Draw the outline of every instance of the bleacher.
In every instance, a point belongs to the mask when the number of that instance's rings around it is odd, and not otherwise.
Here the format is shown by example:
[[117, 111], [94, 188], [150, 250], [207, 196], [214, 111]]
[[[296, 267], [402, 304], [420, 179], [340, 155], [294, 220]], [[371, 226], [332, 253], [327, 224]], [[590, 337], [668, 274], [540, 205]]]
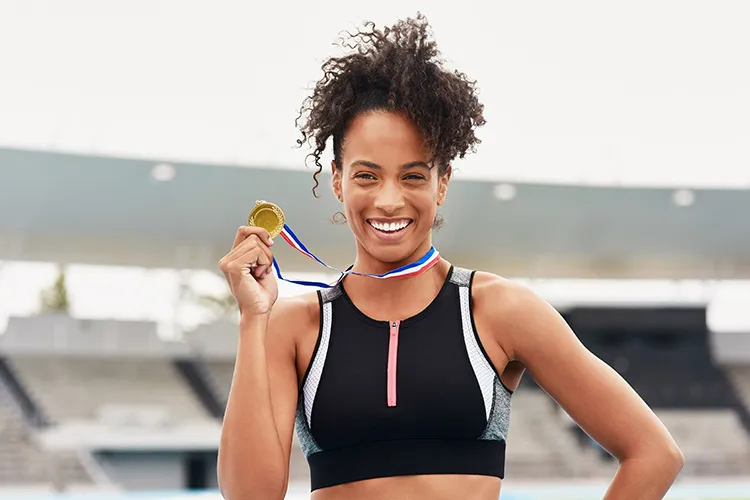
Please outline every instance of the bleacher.
[[736, 365], [730, 365], [725, 367], [725, 371], [730, 382], [742, 405], [750, 412], [750, 365], [746, 366]]
[[203, 362], [205, 368], [211, 383], [215, 390], [220, 401], [226, 403], [231, 385], [234, 368], [234, 359], [225, 361], [217, 360], [207, 360]]
[[43, 412], [55, 423], [74, 420], [97, 421], [112, 415], [119, 408], [124, 412], [130, 409], [139, 411], [144, 415], [149, 412], [153, 415], [159, 414], [161, 419], [196, 420], [208, 418], [208, 414], [184, 382], [180, 380], [179, 374], [168, 361], [144, 359], [116, 359], [58, 358], [45, 356], [16, 356], [10, 359], [11, 365]]
[[42, 448], [36, 441], [33, 431], [25, 421], [4, 381], [0, 379], [0, 485], [30, 485], [45, 484], [73, 486], [88, 485], [92, 484], [92, 479], [84, 467], [80, 457], [75, 453], [52, 453]]
[[189, 356], [189, 348], [181, 343], [163, 341], [156, 335], [156, 324], [149, 322], [79, 321], [63, 316], [39, 316], [27, 318], [11, 318], [6, 332], [0, 340], [8, 366], [29, 398], [50, 424], [59, 424], [72, 421], [97, 421], [109, 418], [117, 419], [117, 413], [139, 413], [160, 419], [187, 421], [209, 419], [210, 415], [187, 385], [172, 361]]
[[[750, 474], [750, 438], [747, 415], [750, 404], [750, 364], [727, 368], [718, 363], [710, 349], [710, 334], [707, 330], [704, 311], [700, 309], [576, 309], [567, 312], [566, 318], [587, 348], [619, 372], [657, 414], [673, 435], [686, 457], [685, 476], [729, 476]], [[573, 461], [586, 464], [573, 471], [576, 476], [601, 475], [612, 469], [604, 453], [596, 453], [597, 445], [593, 444], [588, 461], [576, 456]], [[543, 394], [530, 377], [525, 376], [522, 385], [527, 392]], [[571, 424], [568, 433], [585, 436], [576, 425]], [[520, 417], [514, 405], [511, 427]], [[548, 425], [531, 436], [536, 436], [555, 426]], [[552, 436], [543, 440], [548, 443], [557, 441]], [[582, 443], [592, 443], [584, 437]]]
[[686, 458], [684, 471], [685, 475], [718, 476], [734, 476], [747, 475], [750, 471], [750, 439], [735, 411], [727, 409], [696, 409], [682, 410], [656, 410], [657, 415], [672, 434]]
[[[77, 432], [86, 432], [86, 425], [108, 425], [115, 429], [135, 425], [144, 436], [164, 434], [165, 430], [193, 422], [220, 422], [199, 394], [202, 383], [197, 385], [177, 367], [177, 362], [191, 362], [215, 400], [225, 405], [231, 382], [236, 346], [237, 324], [220, 320], [185, 333], [184, 341], [162, 341], [156, 333], [156, 326], [149, 322], [80, 321], [65, 317], [10, 318], [6, 333], [0, 336], [0, 357], [38, 416], [41, 429], [34, 429], [7, 387], [0, 385], [0, 480], [27, 483], [92, 484], [91, 467], [85, 467], [81, 457], [93, 458], [90, 449], [48, 450], [38, 437], [50, 435], [49, 430], [75, 423]], [[685, 473], [692, 476], [747, 474], [750, 470], [750, 440], [745, 426], [727, 400], [733, 386], [721, 387], [721, 370], [695, 339], [656, 352], [638, 335], [616, 342], [591, 338], [584, 329], [583, 337], [600, 357], [614, 366], [641, 392], [671, 431], [687, 458]], [[617, 462], [588, 438], [526, 374], [513, 397], [508, 443], [507, 476], [518, 478], [607, 478], [615, 472]], [[737, 366], [728, 371], [728, 377], [747, 405], [750, 394], [750, 366]], [[290, 481], [302, 484], [308, 480], [307, 464], [294, 440]], [[702, 384], [713, 387], [713, 394], [689, 389]]]
[[196, 358], [200, 360], [203, 371], [221, 404], [225, 406], [231, 385], [237, 346], [238, 325], [234, 322], [226, 320], [220, 320], [210, 323], [200, 325], [196, 328], [185, 332], [185, 340]]
[[553, 401], [543, 391], [522, 389], [514, 394], [512, 402], [512, 409], [507, 448], [506, 463], [508, 476], [520, 478], [551, 477], [584, 477], [590, 475], [593, 469], [598, 470], [598, 460], [586, 448], [579, 445], [556, 409]]

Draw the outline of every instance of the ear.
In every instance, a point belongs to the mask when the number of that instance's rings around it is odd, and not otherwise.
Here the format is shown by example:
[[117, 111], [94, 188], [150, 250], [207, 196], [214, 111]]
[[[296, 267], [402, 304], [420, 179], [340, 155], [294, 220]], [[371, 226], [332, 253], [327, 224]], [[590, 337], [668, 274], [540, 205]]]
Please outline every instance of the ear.
[[446, 171], [439, 179], [437, 203], [439, 207], [445, 202], [447, 195], [448, 186], [452, 171], [452, 167], [449, 165]]
[[341, 170], [336, 167], [335, 161], [331, 161], [332, 181], [332, 189], [335, 197], [340, 201], [342, 201], [341, 173]]

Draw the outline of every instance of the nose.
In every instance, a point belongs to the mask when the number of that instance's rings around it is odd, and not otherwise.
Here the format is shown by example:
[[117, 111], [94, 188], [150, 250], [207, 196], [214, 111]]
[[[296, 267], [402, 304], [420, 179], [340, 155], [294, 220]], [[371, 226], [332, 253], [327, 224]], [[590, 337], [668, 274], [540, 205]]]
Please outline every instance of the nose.
[[397, 182], [384, 182], [375, 199], [375, 208], [380, 210], [387, 214], [393, 214], [397, 212], [405, 206], [405, 200], [401, 188]]

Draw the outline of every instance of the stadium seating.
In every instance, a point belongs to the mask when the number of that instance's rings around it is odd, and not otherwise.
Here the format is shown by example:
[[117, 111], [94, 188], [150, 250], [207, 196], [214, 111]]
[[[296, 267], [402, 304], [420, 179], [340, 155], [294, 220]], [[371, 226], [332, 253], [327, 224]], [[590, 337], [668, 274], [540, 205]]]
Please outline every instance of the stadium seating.
[[226, 403], [228, 397], [233, 375], [234, 367], [234, 360], [229, 360], [225, 361], [219, 360], [206, 360], [203, 363], [212, 386], [215, 390], [218, 398], [221, 402]]
[[[39, 424], [51, 426], [74, 423], [79, 425], [134, 423], [148, 427], [193, 422], [216, 422], [220, 415], [208, 408], [195, 383], [177, 364], [190, 362], [198, 368], [190, 374], [200, 377], [219, 405], [225, 405], [232, 379], [236, 347], [236, 324], [228, 321], [203, 325], [185, 334], [185, 342], [166, 342], [157, 337], [155, 325], [149, 322], [79, 321], [64, 317], [10, 318], [8, 332], [0, 337], [0, 353], [8, 370], [42, 416]], [[747, 474], [750, 469], [750, 438], [731, 402], [732, 387], [750, 406], [750, 365], [727, 368], [727, 384], [720, 368], [713, 364], [701, 341], [689, 340], [681, 345], [670, 346], [668, 359], [661, 358], [664, 347], [636, 337], [623, 343], [591, 343], [595, 352], [621, 372], [651, 404], [676, 438], [687, 458], [685, 474], [693, 476]], [[617, 462], [592, 441], [527, 374], [513, 397], [507, 456], [507, 478], [607, 478], [614, 473]], [[64, 452], [47, 450], [37, 439], [37, 432], [14, 402], [9, 389], [0, 385], [0, 482], [78, 485], [92, 484], [92, 466], [82, 459], [93, 456], [84, 450]], [[306, 463], [295, 438], [289, 479], [295, 483], [305, 483], [310, 479]], [[696, 386], [713, 387], [714, 394], [694, 390]]]
[[734, 411], [728, 410], [658, 410], [657, 414], [676, 440], [686, 458], [684, 474], [688, 475], [713, 476], [726, 475], [733, 476], [746, 475], [750, 469], [750, 439]]
[[708, 333], [704, 331], [672, 332], [668, 331], [642, 332], [613, 332], [583, 331], [580, 336], [588, 348], [622, 375], [652, 408], [730, 408], [733, 403], [732, 389], [718, 365], [712, 360], [708, 345]]
[[140, 411], [146, 418], [153, 418], [158, 413], [162, 413], [160, 419], [188, 421], [210, 418], [209, 414], [184, 381], [173, 363], [173, 359], [187, 356], [188, 347], [182, 343], [165, 342], [158, 337], [156, 323], [142, 321], [78, 320], [62, 315], [45, 315], [25, 318], [10, 318], [6, 333], [2, 336], [0, 344], [10, 368], [31, 399], [52, 424], [71, 420], [95, 421], [104, 418], [116, 418], [117, 412], [133, 414]]
[[16, 356], [9, 359], [13, 368], [46, 415], [54, 422], [69, 420], [99, 420], [119, 408], [125, 411], [129, 409], [142, 409], [144, 414], [157, 411], [164, 414], [164, 418], [182, 420], [204, 419], [210, 417], [169, 362], [164, 360], [127, 359], [48, 358], [42, 357]]
[[740, 401], [749, 412], [750, 410], [750, 366], [726, 366], [725, 371]]
[[33, 431], [26, 424], [16, 404], [4, 382], [0, 379], [0, 485], [48, 484], [59, 485], [87, 485], [93, 482], [79, 458], [75, 453], [50, 452], [40, 447], [34, 438]]
[[[725, 370], [714, 363], [704, 342], [705, 337], [698, 334], [680, 339], [666, 351], [659, 344], [660, 339], [645, 338], [634, 335], [620, 339], [615, 344], [593, 336], [584, 336], [593, 352], [621, 373], [654, 410], [672, 434], [686, 457], [685, 476], [719, 476], [746, 475], [750, 473], [750, 435], [734, 402], [744, 398], [745, 407], [750, 409], [750, 366], [735, 366]], [[575, 457], [580, 465], [574, 473], [578, 476], [606, 476], [612, 469], [606, 460], [589, 458]], [[514, 400], [526, 393], [546, 397], [530, 376], [525, 375]], [[510, 432], [513, 437], [513, 425], [520, 417], [515, 400]], [[579, 429], [573, 424], [567, 427], [572, 434], [579, 434]], [[555, 442], [552, 438], [546, 436], [545, 443]]]
[[580, 431], [580, 436], [585, 436], [575, 423], [559, 408], [555, 402], [535, 385], [532, 380], [515, 392], [513, 396], [511, 418], [508, 440], [507, 466], [509, 477], [534, 478], [541, 474], [547, 477], [597, 477], [611, 475], [614, 469], [610, 458], [589, 438], [577, 439], [574, 431]]

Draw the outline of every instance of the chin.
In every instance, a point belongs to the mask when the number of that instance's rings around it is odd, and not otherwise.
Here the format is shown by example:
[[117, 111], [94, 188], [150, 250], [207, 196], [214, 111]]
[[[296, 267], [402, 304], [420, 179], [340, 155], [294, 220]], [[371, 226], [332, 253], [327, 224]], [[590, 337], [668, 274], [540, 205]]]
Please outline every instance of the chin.
[[368, 253], [373, 257], [379, 261], [390, 264], [401, 264], [412, 256], [415, 250], [411, 246], [407, 248], [401, 245], [387, 247], [389, 246], [379, 245], [374, 245], [368, 247]]
[[382, 262], [391, 264], [396, 263], [402, 264], [407, 260], [415, 260], [414, 255], [425, 240], [420, 238], [415, 234], [408, 234], [401, 238], [391, 241], [382, 239], [369, 233], [364, 240], [366, 244], [364, 249], [373, 257]]

